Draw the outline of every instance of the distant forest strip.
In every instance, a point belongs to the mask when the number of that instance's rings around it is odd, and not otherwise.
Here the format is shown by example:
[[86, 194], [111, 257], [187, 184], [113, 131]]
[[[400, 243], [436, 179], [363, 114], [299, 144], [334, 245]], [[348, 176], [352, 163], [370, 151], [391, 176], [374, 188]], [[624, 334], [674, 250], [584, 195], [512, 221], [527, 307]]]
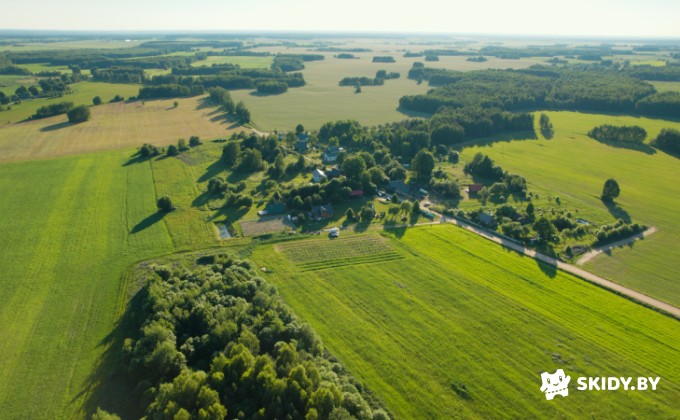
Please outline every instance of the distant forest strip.
[[435, 88], [426, 94], [405, 96], [400, 99], [400, 106], [406, 109], [432, 114], [442, 107], [457, 108], [467, 107], [498, 108], [509, 111], [529, 109], [562, 109], [587, 111], [637, 113], [662, 116], [680, 116], [680, 94], [675, 92], [656, 93], [653, 86], [622, 71], [598, 67], [574, 68], [561, 68], [537, 66], [521, 70], [487, 70], [464, 72], [427, 68], [416, 62], [407, 77], [417, 80], [427, 80]]

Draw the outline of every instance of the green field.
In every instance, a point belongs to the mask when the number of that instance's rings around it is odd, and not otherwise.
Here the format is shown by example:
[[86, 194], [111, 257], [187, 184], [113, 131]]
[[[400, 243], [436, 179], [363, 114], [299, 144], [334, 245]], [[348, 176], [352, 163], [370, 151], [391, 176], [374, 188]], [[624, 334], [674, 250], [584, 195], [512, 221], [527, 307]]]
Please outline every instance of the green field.
[[243, 68], [269, 68], [273, 60], [273, 56], [208, 56], [206, 60], [197, 61], [191, 64], [194, 66], [210, 66], [214, 64], [226, 64], [224, 63], [236, 64]]
[[[267, 280], [274, 282], [289, 305], [318, 331], [330, 351], [385, 402], [396, 418], [426, 418], [577, 417], [586, 414], [595, 418], [640, 417], [677, 417], [680, 413], [674, 402], [680, 390], [677, 380], [680, 355], [676, 321], [565, 274], [537, 264], [533, 259], [522, 257], [450, 224], [402, 230], [388, 244], [405, 258], [378, 263], [361, 264], [304, 272], [279, 246], [308, 248], [304, 241], [255, 248], [250, 258], [268, 269]], [[574, 383], [579, 376], [662, 376], [658, 392], [577, 392]], [[573, 387], [568, 398], [546, 401], [540, 390], [540, 372], [561, 368], [571, 376]], [[329, 248], [339, 242], [327, 240]]]
[[131, 153], [130, 149], [116, 152], [90, 154], [43, 161], [0, 164], [0, 214], [0, 265], [3, 269], [3, 282], [0, 295], [0, 408], [5, 418], [70, 418], [83, 416], [82, 407], [89, 397], [90, 386], [102, 379], [95, 375], [97, 363], [107, 347], [107, 338], [122, 308], [122, 274], [134, 262], [174, 250], [172, 238], [161, 217], [156, 214], [155, 195], [151, 166], [148, 162], [123, 166]]
[[[67, 117], [63, 115], [32, 121], [0, 125], [0, 161], [34, 159], [135, 146], [140, 146], [144, 143], [163, 145], [174, 143], [180, 138], [187, 139], [194, 134], [203, 138], [225, 137], [238, 128], [213, 107], [208, 104], [200, 97], [171, 100], [154, 100], [105, 104], [91, 108], [92, 116], [90, 121], [75, 125], [68, 124]], [[178, 107], [174, 107], [174, 101], [178, 102]]]
[[667, 91], [671, 91], [680, 92], [680, 82], [670, 82], [654, 81], [652, 82], [648, 82], [650, 83], [655, 87], [657, 91], [662, 92]]
[[[526, 176], [531, 191], [549, 191], [561, 197], [566, 208], [586, 209], [586, 214], [595, 216], [598, 223], [611, 222], [621, 217], [659, 228], [658, 233], [629, 247], [615, 249], [611, 255], [602, 255], [590, 261], [584, 268], [654, 297], [676, 305], [680, 304], [680, 284], [677, 280], [677, 263], [680, 259], [680, 229], [676, 212], [680, 205], [680, 185], [677, 181], [679, 162], [677, 158], [647, 146], [639, 150], [615, 147], [600, 143], [588, 137], [587, 132], [595, 126], [603, 124], [644, 126], [650, 139], [655, 137], [661, 129], [667, 127], [680, 128], [680, 124], [657, 119], [564, 112], [547, 112], [554, 126], [555, 135], [552, 140], [534, 139], [492, 142], [488, 141], [476, 146], [464, 147], [461, 157], [464, 161], [471, 159], [477, 151], [488, 154], [505, 169]], [[621, 195], [616, 201], [617, 206], [609, 210], [599, 198], [604, 180], [614, 177], [621, 186]], [[603, 220], [599, 215], [608, 215], [607, 220]]]
[[26, 100], [17, 105], [12, 105], [12, 109], [0, 112], [0, 126], [8, 121], [13, 122], [23, 121], [35, 113], [38, 108], [49, 104], [67, 101], [74, 102], [75, 105], [85, 104], [88, 105], [92, 104], [92, 99], [96, 96], [100, 96], [104, 102], [108, 102], [116, 95], [120, 95], [126, 98], [132, 96], [136, 96], [139, 91], [139, 85], [129, 84], [116, 84], [96, 82], [80, 82], [70, 85], [73, 92], [60, 98]]

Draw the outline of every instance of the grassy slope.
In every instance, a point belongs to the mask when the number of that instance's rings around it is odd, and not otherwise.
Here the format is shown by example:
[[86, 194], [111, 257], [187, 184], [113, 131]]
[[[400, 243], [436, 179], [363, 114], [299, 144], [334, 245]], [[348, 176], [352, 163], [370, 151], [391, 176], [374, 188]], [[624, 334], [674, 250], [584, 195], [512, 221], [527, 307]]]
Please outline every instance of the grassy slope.
[[494, 143], [464, 148], [462, 158], [468, 160], [478, 151], [488, 154], [505, 169], [521, 174], [529, 181], [531, 190], [551, 191], [575, 207], [596, 209], [591, 213], [607, 213], [607, 209], [599, 199], [604, 181], [612, 176], [619, 182], [622, 192], [616, 202], [620, 208], [609, 217], [608, 223], [627, 213], [633, 220], [658, 227], [659, 232], [643, 241], [636, 242], [633, 246], [615, 250], [611, 256], [603, 255], [587, 263], [586, 268], [598, 274], [670, 303], [680, 305], [680, 284], [677, 280], [680, 257], [680, 248], [676, 245], [680, 237], [680, 227], [677, 221], [677, 210], [680, 206], [680, 185], [677, 181], [679, 159], [650, 148], [645, 152], [609, 146], [588, 138], [586, 134], [592, 127], [602, 124], [629, 125], [641, 125], [647, 130], [649, 139], [655, 137], [662, 127], [680, 128], [680, 124], [656, 119], [563, 112], [548, 112], [555, 129], [555, 137], [551, 140], [530, 140]]
[[78, 413], [86, 395], [89, 378], [99, 357], [105, 349], [105, 338], [116, 320], [122, 272], [135, 261], [173, 250], [172, 241], [165, 224], [155, 214], [155, 195], [150, 164], [146, 162], [125, 166], [130, 150], [92, 154], [42, 161], [0, 165], [0, 213], [4, 216], [0, 221], [0, 264], [3, 268], [3, 286], [0, 291], [0, 409], [7, 418], [71, 418]]
[[90, 121], [76, 125], [68, 125], [66, 115], [16, 124], [0, 126], [0, 160], [18, 160], [40, 158], [125, 147], [136, 146], [146, 143], [161, 145], [176, 143], [178, 138], [188, 139], [192, 134], [207, 138], [229, 135], [231, 125], [215, 108], [205, 105], [199, 97], [177, 99], [179, 107], [173, 108], [173, 100], [159, 100], [140, 102], [106, 104], [91, 108], [92, 116]]
[[73, 92], [60, 98], [27, 100], [18, 105], [12, 105], [12, 109], [0, 113], [0, 123], [23, 121], [35, 113], [38, 108], [46, 105], [68, 101], [72, 102], [76, 105], [84, 104], [88, 105], [92, 104], [92, 99], [96, 96], [100, 96], [104, 102], [108, 102], [116, 95], [120, 95], [126, 98], [130, 96], [136, 96], [139, 91], [139, 85], [129, 84], [116, 84], [96, 82], [81, 82], [70, 85]]
[[[677, 338], [677, 322], [567, 275], [540, 268], [533, 259], [518, 256], [452, 225], [409, 229], [396, 245], [407, 258], [383, 263], [350, 266], [302, 273], [271, 246], [256, 248], [251, 258], [274, 271], [267, 278], [275, 283], [291, 307], [320, 333], [326, 345], [348, 368], [383, 399], [398, 418], [511, 417], [567, 417], [586, 414], [596, 417], [670, 417], [680, 414], [672, 402], [680, 391], [677, 381], [680, 355]], [[662, 385], [657, 393], [588, 393], [574, 391], [577, 376], [662, 376]], [[540, 392], [540, 372], [562, 368], [573, 377], [570, 397], [549, 403]], [[460, 398], [451, 387], [452, 382], [466, 385], [471, 399]]]

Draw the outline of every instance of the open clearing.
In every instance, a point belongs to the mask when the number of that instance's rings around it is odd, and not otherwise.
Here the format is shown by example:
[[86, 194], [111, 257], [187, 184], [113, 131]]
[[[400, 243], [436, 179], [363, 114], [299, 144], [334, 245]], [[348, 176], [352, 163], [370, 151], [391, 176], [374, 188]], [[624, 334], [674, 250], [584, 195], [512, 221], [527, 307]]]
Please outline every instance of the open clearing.
[[230, 133], [231, 122], [225, 119], [215, 108], [205, 105], [200, 97], [178, 99], [179, 104], [177, 108], [172, 107], [174, 100], [159, 100], [140, 102], [106, 104], [91, 108], [92, 116], [90, 121], [75, 125], [69, 124], [65, 115], [38, 120], [0, 126], [0, 160], [20, 160], [41, 158], [101, 150], [116, 149], [149, 143], [160, 145], [176, 143], [178, 138], [188, 139], [193, 134], [204, 138], [225, 137]]
[[[677, 321], [628, 301], [602, 289], [524, 257], [453, 226], [439, 225], [398, 231], [390, 245], [403, 249], [406, 258], [368, 265], [355, 265], [303, 273], [272, 245], [255, 248], [251, 257], [259, 264], [277, 268], [266, 278], [275, 283], [290, 306], [318, 331], [331, 352], [383, 400], [398, 418], [515, 417], [569, 417], [582, 412], [594, 417], [673, 417], [680, 414], [674, 402], [679, 391], [680, 344], [677, 339]], [[662, 376], [658, 392], [574, 392], [557, 404], [548, 404], [540, 390], [540, 372], [563, 368], [574, 380], [580, 376]]]
[[0, 410], [5, 418], [68, 418], [83, 417], [94, 408], [88, 405], [90, 386], [103, 379], [95, 374], [98, 360], [108, 346], [107, 337], [118, 317], [123, 303], [121, 276], [133, 262], [175, 250], [173, 242], [161, 215], [156, 213], [155, 194], [151, 166], [148, 161], [124, 166], [132, 150], [125, 150], [22, 163], [5, 163], [0, 166], [0, 245], [0, 265], [3, 271], [0, 295]]
[[246, 220], [241, 222], [240, 225], [244, 236], [253, 236], [265, 234], [276, 233], [291, 229], [291, 226], [288, 224], [285, 216], [278, 216], [274, 217], [266, 217], [255, 220]]
[[[526, 177], [530, 190], [548, 191], [561, 197], [564, 208], [594, 209], [609, 216], [607, 224], [620, 217], [658, 228], [658, 233], [625, 247], [612, 250], [611, 255], [603, 254], [586, 263], [584, 269], [676, 306], [680, 305], [680, 283], [677, 276], [677, 263], [680, 259], [680, 228], [677, 217], [677, 210], [680, 206], [680, 185], [677, 181], [679, 159], [647, 146], [636, 149], [616, 147], [600, 143], [588, 137], [586, 132], [600, 124], [627, 125], [639, 125], [647, 129], [648, 139], [655, 137], [661, 129], [667, 127], [680, 129], [680, 123], [646, 118], [565, 112], [546, 112], [554, 126], [555, 134], [553, 140], [533, 139], [495, 142], [487, 141], [475, 146], [464, 147], [461, 156], [462, 161], [470, 160], [478, 151], [487, 154], [505, 169]], [[599, 198], [604, 180], [615, 177], [621, 187], [621, 196], [617, 198], [614, 206], [606, 207]]]

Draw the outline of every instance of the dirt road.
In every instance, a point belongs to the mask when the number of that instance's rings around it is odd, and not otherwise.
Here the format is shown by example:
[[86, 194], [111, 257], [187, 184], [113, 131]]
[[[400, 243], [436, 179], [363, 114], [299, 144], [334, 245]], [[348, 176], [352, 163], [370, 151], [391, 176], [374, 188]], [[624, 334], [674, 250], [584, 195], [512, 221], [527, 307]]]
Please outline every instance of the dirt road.
[[458, 219], [441, 215], [434, 212], [432, 212], [443, 218], [445, 222], [451, 223], [468, 230], [496, 243], [530, 257], [556, 267], [559, 269], [618, 294], [628, 298], [636, 302], [641, 304], [668, 314], [677, 319], [680, 319], [680, 308], [674, 306], [656, 299], [624, 286], [596, 275], [573, 265], [562, 262], [548, 256], [527, 248], [517, 243]]
[[576, 261], [576, 264], [580, 266], [584, 264], [598, 255], [610, 251], [610, 250], [618, 247], [622, 247], [637, 240], [645, 238], [657, 232], [657, 230], [655, 227], [651, 227], [641, 233], [626, 239], [619, 241], [600, 247], [596, 248], [585, 254]]

